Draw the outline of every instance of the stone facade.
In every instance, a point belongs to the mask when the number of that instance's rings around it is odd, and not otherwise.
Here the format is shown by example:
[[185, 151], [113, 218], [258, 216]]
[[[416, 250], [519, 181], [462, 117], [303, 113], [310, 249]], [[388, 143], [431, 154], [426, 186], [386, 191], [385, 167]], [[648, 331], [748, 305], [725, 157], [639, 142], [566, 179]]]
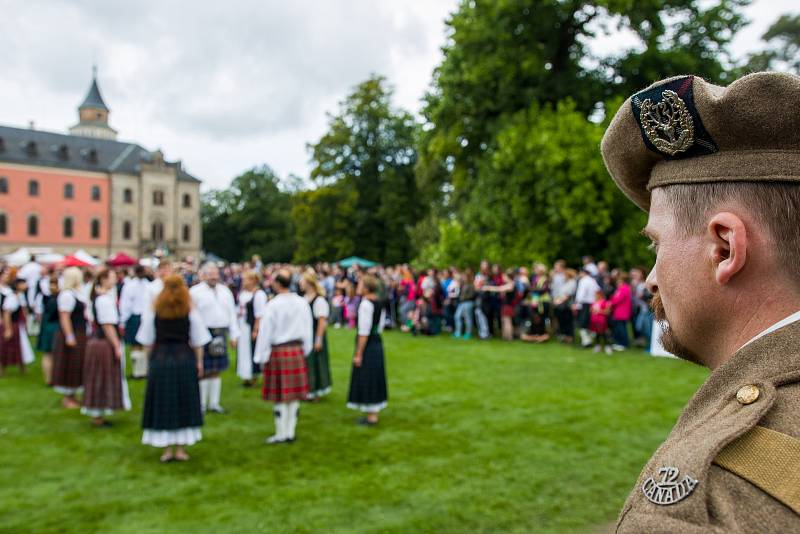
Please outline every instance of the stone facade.
[[[120, 251], [135, 257], [147, 256], [157, 251], [172, 257], [199, 256], [202, 242], [200, 215], [200, 181], [185, 171], [181, 162], [167, 162], [161, 150], [149, 151], [136, 144], [116, 142], [116, 132], [108, 124], [109, 111], [101, 97], [95, 78], [86, 98], [79, 108], [79, 123], [70, 128], [70, 135], [0, 126], [0, 253], [6, 253], [21, 247], [49, 248], [66, 254], [81, 248], [101, 258]], [[28, 219], [35, 215], [38, 226], [33, 234]], [[30, 181], [37, 181], [37, 193], [31, 196]], [[73, 189], [71, 197], [66, 198], [65, 187]]]

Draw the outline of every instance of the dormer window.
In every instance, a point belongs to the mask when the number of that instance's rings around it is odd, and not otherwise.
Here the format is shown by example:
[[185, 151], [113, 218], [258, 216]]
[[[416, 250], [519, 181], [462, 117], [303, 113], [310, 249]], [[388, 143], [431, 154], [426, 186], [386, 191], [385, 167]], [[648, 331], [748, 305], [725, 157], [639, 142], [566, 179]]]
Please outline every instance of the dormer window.
[[36, 156], [38, 151], [37, 144], [33, 141], [23, 141], [20, 145], [23, 150], [27, 155], [32, 156]]
[[91, 163], [97, 163], [98, 158], [96, 149], [92, 148], [85, 148], [80, 151], [82, 159]]
[[61, 144], [59, 145], [51, 145], [51, 151], [61, 160], [68, 160], [68, 146], [65, 144]]

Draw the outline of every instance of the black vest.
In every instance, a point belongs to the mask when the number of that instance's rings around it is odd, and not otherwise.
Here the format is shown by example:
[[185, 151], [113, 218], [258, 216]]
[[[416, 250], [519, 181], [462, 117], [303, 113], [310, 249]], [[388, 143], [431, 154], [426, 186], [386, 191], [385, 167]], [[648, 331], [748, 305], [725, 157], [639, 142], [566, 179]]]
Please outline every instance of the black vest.
[[156, 315], [155, 320], [156, 344], [183, 343], [188, 344], [190, 339], [190, 321], [188, 316], [176, 319], [162, 319]]

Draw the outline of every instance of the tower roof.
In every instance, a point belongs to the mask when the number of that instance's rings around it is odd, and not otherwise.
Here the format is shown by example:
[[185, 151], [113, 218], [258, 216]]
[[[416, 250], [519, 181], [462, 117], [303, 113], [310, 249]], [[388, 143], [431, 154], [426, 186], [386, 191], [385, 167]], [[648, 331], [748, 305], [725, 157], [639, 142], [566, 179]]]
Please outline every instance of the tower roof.
[[98, 109], [109, 111], [109, 109], [104, 102], [97, 83], [96, 73], [93, 77], [92, 83], [88, 92], [83, 102], [79, 107], [79, 110], [87, 108]]

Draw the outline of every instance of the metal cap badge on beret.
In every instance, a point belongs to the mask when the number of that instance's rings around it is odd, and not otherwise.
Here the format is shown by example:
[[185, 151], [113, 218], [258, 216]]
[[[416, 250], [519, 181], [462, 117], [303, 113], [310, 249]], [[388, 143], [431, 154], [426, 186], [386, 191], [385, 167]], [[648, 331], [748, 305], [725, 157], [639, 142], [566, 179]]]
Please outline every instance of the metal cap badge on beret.
[[656, 187], [675, 184], [741, 181], [745, 182], [778, 181], [800, 182], [800, 77], [784, 73], [762, 72], [744, 76], [727, 87], [716, 86], [696, 76], [679, 76], [658, 82], [629, 98], [618, 111], [604, 135], [601, 145], [602, 154], [609, 173], [626, 196], [645, 211], [649, 210], [651, 190]]

